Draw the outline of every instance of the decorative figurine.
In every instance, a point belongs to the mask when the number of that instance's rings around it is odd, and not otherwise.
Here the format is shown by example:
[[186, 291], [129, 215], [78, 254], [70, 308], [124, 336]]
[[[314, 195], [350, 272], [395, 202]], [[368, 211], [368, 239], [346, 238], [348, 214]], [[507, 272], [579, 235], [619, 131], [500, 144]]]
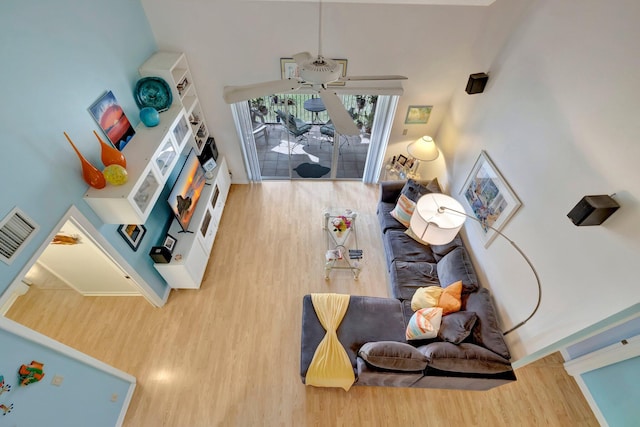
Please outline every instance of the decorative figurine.
[[32, 361], [30, 365], [21, 365], [18, 372], [20, 380], [20, 386], [26, 386], [32, 383], [39, 382], [44, 376], [43, 365], [44, 364], [36, 361]]

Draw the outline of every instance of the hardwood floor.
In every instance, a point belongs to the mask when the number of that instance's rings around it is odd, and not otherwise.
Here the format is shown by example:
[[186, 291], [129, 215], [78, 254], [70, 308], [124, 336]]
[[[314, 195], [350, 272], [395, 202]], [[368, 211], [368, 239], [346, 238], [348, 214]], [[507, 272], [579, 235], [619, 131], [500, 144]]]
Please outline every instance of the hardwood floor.
[[[354, 387], [349, 391], [305, 387], [299, 379], [301, 296], [311, 292], [332, 292], [378, 296], [388, 296], [381, 237], [375, 214], [378, 187], [354, 182], [294, 181], [232, 186], [201, 290], [173, 291], [165, 308], [154, 308], [140, 297], [83, 297], [70, 290], [32, 289], [13, 306], [6, 316], [135, 376], [138, 384], [125, 421], [126, 426], [395, 426], [421, 425], [438, 426], [598, 426], [597, 422], [573, 379], [562, 369], [562, 358], [556, 354], [517, 370], [518, 381], [486, 392], [366, 387]], [[321, 227], [321, 209], [327, 206], [349, 207], [359, 212], [358, 223], [359, 243], [364, 251], [363, 270], [357, 282], [348, 271], [333, 271], [330, 282], [323, 279], [324, 242]]]

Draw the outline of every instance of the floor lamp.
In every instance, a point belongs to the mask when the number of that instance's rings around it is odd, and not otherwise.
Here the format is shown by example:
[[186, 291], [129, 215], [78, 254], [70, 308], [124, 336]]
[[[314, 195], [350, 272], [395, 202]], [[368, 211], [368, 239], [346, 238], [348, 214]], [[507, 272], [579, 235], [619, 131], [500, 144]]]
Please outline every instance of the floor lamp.
[[421, 197], [418, 201], [410, 222], [410, 227], [419, 239], [426, 243], [440, 245], [451, 242], [456, 236], [467, 218], [474, 220], [489, 228], [508, 241], [524, 259], [531, 269], [535, 277], [538, 290], [538, 296], [536, 306], [527, 318], [503, 333], [504, 335], [508, 334], [522, 326], [533, 317], [539, 308], [541, 302], [542, 290], [538, 274], [534, 266], [518, 245], [494, 227], [482, 222], [476, 217], [466, 214], [462, 205], [456, 200], [448, 195], [437, 193], [430, 193]]

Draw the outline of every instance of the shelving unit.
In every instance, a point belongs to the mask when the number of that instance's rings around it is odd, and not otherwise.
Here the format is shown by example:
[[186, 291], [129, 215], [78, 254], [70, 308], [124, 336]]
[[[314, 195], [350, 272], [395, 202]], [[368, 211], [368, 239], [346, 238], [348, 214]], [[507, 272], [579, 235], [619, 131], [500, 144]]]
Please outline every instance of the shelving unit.
[[149, 128], [142, 124], [137, 127], [135, 136], [123, 150], [127, 163], [128, 182], [120, 186], [107, 185], [104, 189], [90, 188], [83, 198], [105, 223], [116, 224], [144, 224], [153, 208], [184, 147], [189, 143], [194, 145], [192, 131], [189, 125], [185, 111], [180, 103], [175, 103], [170, 109], [160, 114], [160, 123], [157, 127]]
[[173, 289], [198, 289], [201, 284], [222, 215], [231, 183], [226, 160], [220, 156], [217, 166], [211, 179], [207, 180], [207, 184], [203, 190], [193, 215], [188, 232], [183, 232], [177, 220], [174, 219], [168, 232], [177, 240], [172, 253], [172, 260], [168, 263], [154, 263], [156, 269]]
[[204, 116], [191, 74], [186, 57], [183, 53], [169, 52], [157, 52], [148, 59], [139, 69], [140, 75], [144, 77], [151, 76], [160, 77], [167, 81], [172, 90], [174, 101], [179, 100], [184, 107], [194, 136], [194, 147], [199, 155], [201, 154], [203, 147], [209, 136], [209, 129], [205, 121]]

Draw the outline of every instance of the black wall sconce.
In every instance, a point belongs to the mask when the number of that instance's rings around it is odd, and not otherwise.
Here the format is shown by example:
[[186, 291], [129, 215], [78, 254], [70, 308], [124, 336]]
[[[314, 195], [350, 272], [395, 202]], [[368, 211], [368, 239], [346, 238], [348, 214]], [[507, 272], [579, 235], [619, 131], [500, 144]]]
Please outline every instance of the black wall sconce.
[[576, 226], [581, 226], [600, 225], [621, 206], [609, 195], [591, 195], [589, 196], [584, 196], [567, 215]]

